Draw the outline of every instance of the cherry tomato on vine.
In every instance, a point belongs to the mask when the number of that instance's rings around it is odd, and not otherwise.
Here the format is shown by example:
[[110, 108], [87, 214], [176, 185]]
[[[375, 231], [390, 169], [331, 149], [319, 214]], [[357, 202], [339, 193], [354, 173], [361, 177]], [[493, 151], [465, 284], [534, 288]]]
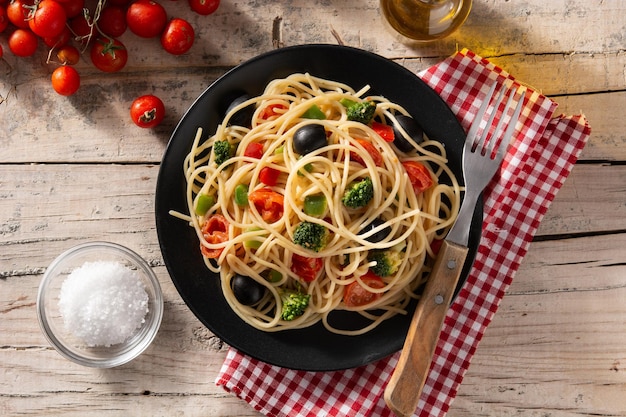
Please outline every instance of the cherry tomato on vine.
[[151, 95], [144, 95], [134, 100], [130, 108], [130, 114], [131, 118], [136, 125], [143, 128], [151, 128], [156, 126], [161, 123], [165, 115], [165, 110], [164, 103], [157, 96]]
[[83, 13], [84, 6], [85, 4], [85, 0], [65, 0], [67, 1], [60, 2], [66, 13], [68, 19], [75, 17]]
[[54, 37], [60, 35], [64, 28], [66, 23], [67, 17], [65, 10], [61, 4], [54, 0], [43, 0], [38, 3], [35, 11], [29, 19], [29, 27], [34, 33], [41, 37]]
[[179, 55], [188, 51], [194, 43], [195, 35], [194, 29], [190, 23], [183, 19], [177, 18], [173, 18], [167, 25], [161, 36], [161, 45], [169, 54]]
[[211, 14], [216, 11], [220, 4], [220, 0], [188, 0], [189, 5], [192, 10], [197, 13], [201, 15], [207, 15]]
[[75, 93], [79, 89], [80, 83], [80, 77], [77, 71], [73, 67], [64, 65], [54, 69], [51, 78], [51, 82], [54, 90], [59, 94], [65, 96], [69, 96]]
[[28, 29], [29, 27], [28, 19], [30, 11], [29, 7], [33, 5], [32, 1], [28, 0], [13, 0], [7, 5], [6, 10], [7, 16], [10, 22], [17, 27], [24, 29]]
[[141, 37], [148, 38], [159, 36], [164, 29], [167, 23], [167, 14], [163, 6], [152, 0], [137, 0], [128, 7], [126, 14], [126, 21], [129, 29], [135, 34]]
[[115, 38], [120, 36], [127, 30], [126, 15], [125, 9], [118, 6], [107, 6], [102, 9], [98, 23], [99, 28], [104, 34]]
[[61, 47], [69, 43], [70, 39], [72, 38], [72, 34], [68, 26], [65, 24], [63, 31], [58, 35], [54, 37], [44, 37], [43, 40], [46, 45], [51, 48], [55, 47], [56, 48]]
[[120, 41], [116, 39], [98, 38], [93, 44], [90, 51], [90, 56], [93, 63], [99, 70], [106, 72], [116, 72], [121, 70], [125, 65], [128, 59], [128, 52], [124, 45]]
[[9, 48], [14, 55], [21, 57], [27, 57], [31, 56], [36, 52], [38, 45], [38, 38], [33, 32], [27, 29], [17, 29], [9, 36], [8, 43]]
[[6, 10], [4, 7], [0, 6], [0, 33], [2, 32], [8, 27], [9, 21]]
[[80, 58], [80, 51], [75, 47], [71, 45], [65, 45], [57, 50], [57, 57], [60, 63], [64, 65], [73, 65], [77, 64]]

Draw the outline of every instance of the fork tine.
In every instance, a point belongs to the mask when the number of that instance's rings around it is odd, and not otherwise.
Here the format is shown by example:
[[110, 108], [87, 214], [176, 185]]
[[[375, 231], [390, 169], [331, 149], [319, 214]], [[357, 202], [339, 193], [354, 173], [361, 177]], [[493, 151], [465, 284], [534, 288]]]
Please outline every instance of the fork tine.
[[[488, 107], [491, 100], [495, 91], [496, 85], [497, 87], [497, 82], [494, 82], [486, 96], [482, 104], [474, 118], [475, 122], [476, 121], [482, 120]], [[472, 143], [480, 126], [480, 123], [473, 122], [466, 136]]]
[[[521, 94], [513, 114], [510, 120], [506, 130], [499, 146], [497, 150], [496, 159], [503, 160], [504, 155], [514, 133], [514, 130], [519, 119], [523, 105], [524, 100], [526, 93], [526, 89], [524, 89]], [[516, 88], [511, 95], [511, 99], [518, 90]], [[506, 109], [510, 108], [509, 104]]]
[[[475, 141], [473, 145], [473, 150], [479, 151], [483, 156], [488, 154], [491, 156], [493, 149], [494, 143], [499, 135], [499, 131], [501, 128], [504, 117], [500, 118], [494, 131], [490, 141], [488, 141], [490, 130], [494, 123], [495, 118], [498, 112], [498, 110], [504, 99], [505, 88], [503, 88], [500, 92], [495, 102], [491, 107], [491, 113], [485, 128], [484, 129], [480, 138], [477, 141], [475, 137], [471, 139]], [[510, 104], [510, 99], [508, 104]]]

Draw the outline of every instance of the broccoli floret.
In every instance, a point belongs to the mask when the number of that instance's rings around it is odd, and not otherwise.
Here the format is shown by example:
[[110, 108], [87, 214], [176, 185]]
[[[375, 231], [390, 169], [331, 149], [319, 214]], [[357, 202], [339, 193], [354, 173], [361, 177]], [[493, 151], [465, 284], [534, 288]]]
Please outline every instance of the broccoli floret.
[[370, 202], [374, 195], [373, 183], [370, 177], [366, 177], [362, 180], [351, 184], [345, 192], [342, 201], [345, 206], [349, 208], [356, 209], [366, 206]]
[[348, 120], [355, 121], [365, 124], [369, 124], [373, 118], [376, 110], [376, 103], [372, 101], [365, 101], [361, 102], [357, 102], [348, 106], [346, 110]]
[[318, 252], [326, 246], [329, 235], [329, 230], [325, 227], [319, 224], [305, 221], [297, 226], [294, 232], [294, 242], [302, 247]]
[[219, 166], [220, 165], [233, 156], [233, 148], [228, 140], [218, 140], [213, 145], [214, 159], [215, 163]]
[[375, 262], [376, 264], [370, 267], [370, 270], [379, 277], [385, 277], [393, 274], [397, 272], [403, 260], [403, 252], [390, 249], [388, 250], [374, 250], [369, 252], [367, 259], [370, 262]]
[[290, 321], [302, 315], [308, 306], [309, 305], [310, 295], [297, 290], [288, 290], [280, 290], [280, 294], [282, 302], [281, 317], [283, 320]]

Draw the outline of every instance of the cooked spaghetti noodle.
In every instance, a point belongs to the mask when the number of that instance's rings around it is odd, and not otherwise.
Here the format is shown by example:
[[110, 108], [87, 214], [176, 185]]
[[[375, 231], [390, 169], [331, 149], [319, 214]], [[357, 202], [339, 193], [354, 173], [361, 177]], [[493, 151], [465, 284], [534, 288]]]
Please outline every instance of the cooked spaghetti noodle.
[[[260, 96], [247, 99], [229, 111], [212, 136], [203, 140], [203, 131], [199, 128], [184, 166], [187, 183], [187, 202], [190, 216], [172, 213], [187, 220], [196, 229], [207, 267], [220, 275], [224, 296], [237, 315], [253, 326], [266, 332], [307, 327], [321, 321], [331, 332], [352, 335], [365, 333], [396, 314], [405, 314], [410, 300], [419, 297], [418, 290], [428, 275], [428, 260], [434, 258], [430, 243], [443, 237], [454, 221], [460, 205], [460, 188], [447, 163], [444, 146], [428, 139], [418, 144], [401, 129], [401, 133], [416, 149], [407, 153], [401, 152], [389, 141], [382, 138], [376, 127], [395, 124], [397, 115], [408, 115], [406, 110], [380, 96], [366, 96], [368, 88], [357, 91], [346, 85], [305, 74], [296, 74], [271, 81]], [[303, 125], [323, 125], [327, 142], [322, 146], [302, 153], [295, 150], [294, 135]], [[249, 277], [263, 288], [261, 299], [245, 306], [235, 297], [230, 281], [237, 275]], [[301, 315], [285, 320], [281, 315], [282, 295], [287, 289], [310, 295], [308, 306]], [[354, 184], [366, 178], [371, 179], [373, 189], [369, 200], [364, 207], [347, 207], [343, 199]], [[296, 231], [302, 223], [320, 225], [326, 233], [321, 246], [313, 248], [296, 240]], [[370, 124], [349, 120], [345, 103], [374, 102], [376, 111]], [[340, 310], [354, 311], [365, 318], [366, 324], [356, 328], [341, 328], [333, 323], [332, 313]], [[433, 184], [426, 189], [416, 191], [407, 162], [425, 166]], [[371, 276], [381, 258], [371, 258], [374, 254], [394, 253], [395, 261], [390, 273]], [[227, 160], [217, 163], [214, 148], [219, 141], [226, 141], [233, 152]], [[255, 108], [249, 126], [238, 126], [231, 121], [248, 108]], [[311, 213], [305, 205], [311, 195], [324, 203], [322, 212]], [[270, 167], [273, 174], [271, 181], [264, 177]], [[438, 180], [447, 177], [449, 186]]]

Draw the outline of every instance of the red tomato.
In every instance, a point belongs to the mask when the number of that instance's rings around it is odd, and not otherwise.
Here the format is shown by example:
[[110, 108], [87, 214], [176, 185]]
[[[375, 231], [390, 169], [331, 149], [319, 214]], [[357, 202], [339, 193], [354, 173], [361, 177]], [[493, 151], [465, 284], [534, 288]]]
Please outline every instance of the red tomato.
[[98, 23], [98, 28], [106, 35], [116, 38], [122, 35], [127, 30], [126, 15], [126, 11], [122, 7], [116, 6], [107, 6], [102, 9]]
[[77, 64], [80, 58], [80, 51], [75, 47], [71, 45], [66, 45], [57, 50], [57, 57], [60, 63], [64, 65], [73, 65]]
[[165, 107], [161, 99], [153, 95], [144, 95], [134, 100], [130, 108], [130, 112], [131, 118], [136, 125], [143, 128], [151, 128], [156, 126], [161, 123], [165, 115]]
[[33, 32], [27, 29], [17, 29], [9, 36], [8, 43], [9, 48], [14, 55], [21, 57], [25, 57], [32, 56], [36, 52], [38, 45], [38, 38]]
[[137, 0], [128, 7], [126, 14], [126, 21], [129, 29], [135, 34], [141, 37], [148, 38], [159, 36], [164, 29], [167, 23], [167, 13], [163, 6], [152, 0]]
[[69, 20], [69, 25], [71, 30], [74, 35], [79, 38], [85, 38], [89, 36], [93, 33], [93, 27], [90, 27], [84, 15], [80, 14], [73, 18]]
[[216, 11], [220, 4], [220, 0], [188, 0], [190, 8], [195, 12], [201, 15], [207, 15], [211, 14]]
[[80, 77], [77, 71], [73, 67], [64, 65], [54, 69], [51, 78], [51, 82], [54, 90], [59, 94], [65, 96], [69, 96], [75, 93], [79, 89], [80, 83]]
[[67, 25], [65, 25], [62, 32], [58, 35], [53, 37], [44, 37], [43, 40], [46, 45], [51, 48], [56, 48], [61, 47], [68, 44], [72, 37], [72, 33]]
[[41, 37], [54, 37], [60, 35], [65, 26], [67, 18], [65, 10], [61, 4], [54, 0], [43, 0], [38, 3], [36, 10], [29, 20], [29, 27], [34, 33]]
[[[211, 244], [220, 244], [228, 241], [228, 231], [229, 223], [223, 215], [219, 214], [212, 214], [207, 220], [201, 229], [204, 239]], [[201, 252], [206, 258], [214, 259], [219, 257], [223, 251], [224, 248], [210, 249], [201, 244], [200, 246]]]
[[[356, 139], [357, 142], [365, 149], [367, 153], [369, 153], [373, 160], [375, 165], [379, 167], [383, 165], [383, 161], [382, 156], [372, 143], [366, 140], [362, 139]], [[355, 152], [351, 152], [350, 156], [352, 160], [357, 162], [366, 167], [366, 164], [362, 158]]]
[[79, 15], [83, 13], [84, 6], [85, 4], [85, 0], [65, 0], [67, 1], [60, 2], [66, 13], [67, 18], [70, 19]]
[[286, 110], [287, 108], [285, 105], [281, 104], [273, 104], [266, 106], [261, 112], [259, 117], [264, 120], [268, 120], [272, 117], [283, 115], [284, 111], [276, 111], [279, 110]]
[[264, 220], [269, 223], [273, 223], [282, 218], [284, 211], [284, 196], [268, 188], [264, 188], [262, 189], [256, 190], [249, 194], [248, 198], [249, 202], [253, 204]]
[[161, 36], [161, 46], [169, 53], [175, 55], [180, 55], [188, 51], [194, 43], [195, 33], [193, 28], [190, 23], [183, 19], [177, 18], [173, 18], [167, 25]]
[[8, 26], [9, 22], [6, 9], [4, 7], [0, 6], [0, 33], [4, 31]]
[[0, 59], [2, 59], [3, 53], [3, 49], [1, 45], [0, 46]]
[[259, 178], [262, 183], [269, 186], [273, 186], [277, 184], [280, 175], [280, 171], [274, 168], [270, 167], [263, 167], [259, 174]]
[[113, 39], [99, 38], [94, 43], [91, 48], [90, 56], [93, 63], [99, 70], [106, 72], [116, 72], [122, 69], [126, 64], [128, 57], [128, 53], [124, 45], [120, 41]]
[[392, 126], [381, 123], [372, 120], [371, 126], [374, 131], [386, 142], [394, 142], [394, 132]]
[[[381, 297], [383, 293], [375, 293], [370, 291], [365, 287], [361, 286], [357, 280], [345, 287], [343, 299], [344, 304], [348, 307], [356, 307], [365, 305], [373, 302]], [[381, 278], [369, 271], [366, 274], [360, 277], [364, 284], [373, 289], [383, 288], [385, 285]]]
[[29, 19], [30, 8], [34, 3], [30, 0], [12, 0], [6, 7], [6, 11], [7, 17], [12, 24], [19, 28], [28, 29], [29, 27], [28, 19]]
[[306, 282], [310, 282], [314, 281], [318, 274], [324, 266], [324, 261], [320, 258], [313, 258], [301, 256], [294, 253], [292, 256], [292, 260], [290, 270]]
[[418, 194], [426, 190], [432, 186], [434, 182], [428, 169], [422, 164], [418, 162], [414, 161], [406, 161], [401, 163], [406, 170], [415, 193]]
[[263, 143], [254, 142], [249, 144], [246, 148], [244, 152], [244, 156], [253, 158], [257, 159], [261, 159], [263, 155], [264, 151], [263, 150]]

